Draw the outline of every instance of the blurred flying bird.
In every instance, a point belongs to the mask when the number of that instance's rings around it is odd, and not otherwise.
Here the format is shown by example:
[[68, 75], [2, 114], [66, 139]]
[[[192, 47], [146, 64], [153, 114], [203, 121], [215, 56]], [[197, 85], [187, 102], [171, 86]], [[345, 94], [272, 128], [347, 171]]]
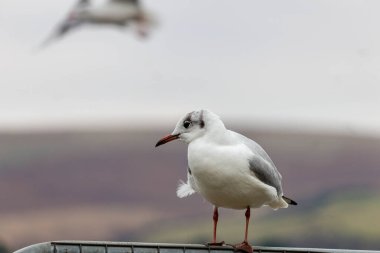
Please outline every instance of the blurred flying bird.
[[151, 28], [155, 23], [155, 21], [152, 14], [145, 10], [142, 6], [139, 0], [108, 0], [103, 4], [99, 6], [92, 4], [90, 0], [79, 0], [66, 17], [57, 27], [53, 33], [41, 46], [45, 46], [53, 41], [61, 38], [69, 32], [78, 27], [84, 24], [109, 25], [112, 25], [120, 27], [125, 27], [132, 24], [135, 25], [137, 35], [142, 38], [145, 38]]
[[283, 195], [281, 180], [282, 178], [271, 159], [261, 146], [252, 140], [234, 131], [228, 130], [217, 115], [207, 110], [200, 110], [189, 113], [180, 119], [172, 133], [157, 142], [156, 147], [179, 138], [188, 144], [188, 163], [187, 182], [179, 185], [176, 195], [181, 198], [188, 196], [196, 192], [201, 194], [205, 199], [214, 205], [213, 222], [214, 220], [213, 241], [208, 245], [223, 245], [225, 242], [216, 242], [216, 234], [218, 218], [218, 208], [245, 209], [246, 224], [244, 242], [233, 246], [237, 249], [252, 253], [252, 247], [248, 242], [248, 227], [250, 216], [250, 208], [257, 208], [267, 205], [274, 209], [287, 208], [288, 204], [296, 205], [297, 203]]

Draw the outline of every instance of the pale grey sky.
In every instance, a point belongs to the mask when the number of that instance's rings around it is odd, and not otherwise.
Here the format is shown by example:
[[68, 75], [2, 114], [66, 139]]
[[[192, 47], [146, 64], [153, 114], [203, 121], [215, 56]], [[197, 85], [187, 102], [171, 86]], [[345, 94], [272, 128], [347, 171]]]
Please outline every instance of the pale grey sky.
[[75, 1], [26, 0], [1, 0], [0, 8], [0, 129], [98, 124], [102, 125], [125, 124], [136, 126], [147, 123], [151, 125], [173, 125], [181, 115], [193, 109], [208, 108], [225, 118], [260, 125], [270, 124], [275, 127], [285, 126], [289, 128], [304, 126], [327, 129], [380, 132], [380, 2], [356, 0], [317, 1], [187, 0], [147, 0], [142, 3], [159, 17], [160, 25], [145, 42], [137, 39], [131, 31], [114, 28], [82, 27], [57, 43], [42, 51], [34, 50], [45, 39]]

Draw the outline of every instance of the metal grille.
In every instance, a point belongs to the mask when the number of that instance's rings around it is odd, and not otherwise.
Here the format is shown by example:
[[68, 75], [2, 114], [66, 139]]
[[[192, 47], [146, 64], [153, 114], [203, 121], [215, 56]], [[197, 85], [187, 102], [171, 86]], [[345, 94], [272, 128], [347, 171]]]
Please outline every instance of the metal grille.
[[[19, 250], [13, 253], [223, 253], [234, 252], [234, 249], [230, 246], [208, 246], [197, 244], [176, 244], [154, 243], [117, 242], [77, 241], [56, 241], [52, 242], [49, 242], [32, 245], [28, 247]], [[254, 252], [257, 253], [380, 253], [380, 251], [348, 250], [342, 249], [328, 249], [306, 248], [290, 248], [254, 246]]]

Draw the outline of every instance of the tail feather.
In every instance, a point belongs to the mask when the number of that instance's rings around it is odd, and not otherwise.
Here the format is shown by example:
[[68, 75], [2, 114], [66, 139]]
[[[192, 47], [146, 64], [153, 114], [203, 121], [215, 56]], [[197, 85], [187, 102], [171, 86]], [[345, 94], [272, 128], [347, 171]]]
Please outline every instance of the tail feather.
[[179, 185], [178, 186], [177, 191], [177, 195], [179, 198], [183, 198], [188, 196], [194, 193], [195, 192], [193, 188], [187, 183], [186, 183], [181, 180]]
[[283, 196], [282, 197], [286, 203], [290, 204], [291, 205], [298, 205], [297, 202], [296, 202], [293, 200], [287, 197]]

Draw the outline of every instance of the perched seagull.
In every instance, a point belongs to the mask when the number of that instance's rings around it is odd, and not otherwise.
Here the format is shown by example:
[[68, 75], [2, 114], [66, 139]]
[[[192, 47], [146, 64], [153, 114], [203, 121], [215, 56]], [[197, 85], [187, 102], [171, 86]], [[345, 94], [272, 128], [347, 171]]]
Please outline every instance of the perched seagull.
[[207, 110], [192, 111], [180, 119], [172, 133], [157, 142], [156, 147], [171, 141], [179, 139], [188, 144], [188, 165], [187, 182], [179, 185], [177, 192], [179, 199], [197, 192], [214, 205], [213, 222], [214, 220], [213, 241], [208, 245], [223, 245], [224, 242], [216, 243], [216, 233], [218, 218], [218, 208], [245, 209], [246, 224], [244, 242], [233, 246], [237, 249], [249, 252], [253, 251], [247, 240], [250, 215], [250, 208], [257, 208], [267, 205], [274, 209], [285, 208], [289, 205], [297, 205], [296, 202], [284, 196], [281, 183], [282, 178], [271, 159], [261, 146], [252, 140], [238, 133], [227, 129], [219, 117], [215, 114]]
[[139, 1], [140, 0], [107, 0], [105, 4], [99, 6], [95, 6], [90, 3], [90, 0], [78, 0], [77, 4], [72, 9], [63, 21], [58, 26], [52, 36], [47, 39], [43, 45], [46, 45], [52, 41], [62, 37], [75, 28], [83, 24], [99, 24], [114, 25], [124, 27], [131, 23], [136, 24], [137, 34], [141, 37], [146, 37], [150, 28], [154, 23], [153, 16], [144, 9]]

